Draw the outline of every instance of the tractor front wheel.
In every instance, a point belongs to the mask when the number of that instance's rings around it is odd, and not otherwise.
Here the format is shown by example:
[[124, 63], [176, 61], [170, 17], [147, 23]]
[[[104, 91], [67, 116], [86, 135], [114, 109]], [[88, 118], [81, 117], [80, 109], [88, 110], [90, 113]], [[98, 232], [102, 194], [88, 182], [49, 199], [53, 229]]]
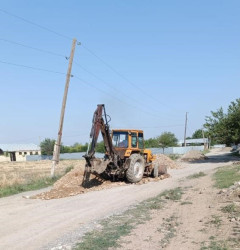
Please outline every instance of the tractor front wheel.
[[135, 183], [139, 182], [142, 178], [144, 173], [145, 164], [144, 162], [144, 158], [139, 154], [132, 154], [129, 158], [130, 161], [128, 169], [126, 172], [126, 176], [127, 180], [131, 183]]

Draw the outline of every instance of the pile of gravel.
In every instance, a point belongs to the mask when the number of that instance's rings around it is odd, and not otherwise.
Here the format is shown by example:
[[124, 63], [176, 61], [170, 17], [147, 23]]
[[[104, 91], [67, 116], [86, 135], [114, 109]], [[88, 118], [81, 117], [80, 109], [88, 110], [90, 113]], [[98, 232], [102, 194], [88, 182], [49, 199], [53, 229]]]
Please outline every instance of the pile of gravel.
[[[41, 193], [31, 197], [31, 198], [36, 199], [43, 199], [45, 200], [62, 198], [66, 197], [73, 196], [91, 191], [95, 191], [109, 188], [122, 185], [127, 185], [127, 183], [119, 181], [120, 182], [112, 182], [108, 180], [103, 179], [91, 174], [88, 183], [87, 181], [83, 187], [83, 183], [84, 169], [84, 164], [76, 166], [69, 172], [56, 182], [51, 190], [43, 193]], [[156, 155], [156, 163], [162, 166], [166, 166], [169, 168], [178, 168], [177, 164], [168, 157], [164, 155]], [[158, 178], [144, 178], [139, 184], [144, 184], [151, 181], [158, 181], [169, 177], [171, 177], [167, 174], [161, 176]]]
[[219, 194], [221, 194], [229, 199], [230, 198], [234, 200], [237, 199], [239, 202], [240, 194], [240, 181], [238, 182], [236, 182], [231, 186], [229, 188], [220, 190]]
[[66, 197], [73, 196], [91, 191], [101, 190], [104, 189], [109, 188], [113, 186], [123, 185], [127, 185], [123, 182], [112, 182], [99, 178], [94, 175], [90, 175], [90, 179], [84, 187], [82, 185], [83, 180], [84, 170], [83, 166], [78, 166], [73, 169], [56, 182], [51, 190], [43, 193], [41, 193], [31, 197], [33, 199], [43, 199], [45, 200], [62, 198]]
[[167, 168], [174, 169], [180, 168], [179, 167], [176, 163], [177, 162], [175, 162], [167, 156], [162, 154], [158, 154], [156, 155], [156, 159], [155, 161], [157, 164], [167, 166]]
[[203, 160], [208, 159], [201, 151], [193, 150], [191, 151], [190, 151], [183, 155], [181, 158], [182, 161], [190, 161]]

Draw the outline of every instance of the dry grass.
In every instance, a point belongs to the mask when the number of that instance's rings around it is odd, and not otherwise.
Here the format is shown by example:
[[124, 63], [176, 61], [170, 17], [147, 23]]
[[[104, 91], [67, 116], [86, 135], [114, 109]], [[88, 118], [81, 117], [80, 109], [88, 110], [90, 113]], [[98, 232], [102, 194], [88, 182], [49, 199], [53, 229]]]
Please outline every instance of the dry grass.
[[[46, 161], [24, 162], [6, 162], [0, 163], [0, 188], [12, 186], [18, 184], [25, 184], [30, 182], [31, 181], [37, 180], [42, 178], [49, 177], [52, 163], [52, 162], [48, 160]], [[59, 162], [59, 164], [56, 169], [56, 175], [62, 175], [70, 168], [72, 168], [79, 165], [82, 165], [86, 162], [83, 160], [64, 160]]]

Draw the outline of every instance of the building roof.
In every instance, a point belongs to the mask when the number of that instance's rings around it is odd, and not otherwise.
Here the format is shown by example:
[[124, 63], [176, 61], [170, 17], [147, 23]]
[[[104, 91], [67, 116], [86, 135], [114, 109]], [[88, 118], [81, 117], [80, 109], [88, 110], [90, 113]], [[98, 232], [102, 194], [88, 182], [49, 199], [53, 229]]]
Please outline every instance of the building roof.
[[40, 147], [38, 145], [30, 143], [31, 144], [0, 144], [0, 149], [3, 149], [1, 150], [7, 152], [23, 151], [39, 151], [40, 149]]

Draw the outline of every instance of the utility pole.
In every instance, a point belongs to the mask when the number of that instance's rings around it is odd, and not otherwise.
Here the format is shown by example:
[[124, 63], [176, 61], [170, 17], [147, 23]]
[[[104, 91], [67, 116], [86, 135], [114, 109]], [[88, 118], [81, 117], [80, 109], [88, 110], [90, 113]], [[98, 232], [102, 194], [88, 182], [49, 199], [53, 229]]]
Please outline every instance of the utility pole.
[[186, 138], [187, 124], [187, 116], [188, 112], [186, 112], [185, 125], [184, 138], [184, 147], [186, 147]]
[[206, 150], [207, 149], [206, 144], [204, 132], [203, 128], [202, 130], [202, 134], [204, 145], [204, 150]]
[[55, 167], [58, 163], [59, 162], [59, 158], [61, 142], [63, 126], [65, 110], [67, 98], [67, 96], [69, 85], [71, 74], [72, 65], [75, 49], [76, 44], [76, 40], [74, 37], [72, 44], [71, 54], [70, 55], [68, 69], [66, 77], [66, 80], [64, 94], [62, 104], [60, 119], [59, 126], [58, 137], [54, 147], [54, 151], [53, 155], [51, 173], [51, 177], [54, 177], [55, 173]]

